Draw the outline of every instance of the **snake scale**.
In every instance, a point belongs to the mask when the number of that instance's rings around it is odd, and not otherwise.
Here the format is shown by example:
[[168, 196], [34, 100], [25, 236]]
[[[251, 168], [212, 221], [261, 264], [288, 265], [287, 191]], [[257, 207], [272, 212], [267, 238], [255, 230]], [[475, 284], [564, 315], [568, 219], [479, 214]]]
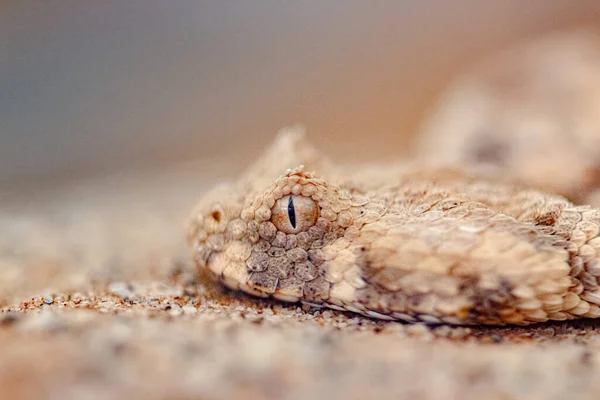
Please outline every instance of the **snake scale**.
[[256, 161], [238, 181], [219, 185], [204, 196], [193, 211], [187, 236], [197, 265], [230, 288], [258, 296], [293, 302], [301, 301], [382, 319], [454, 324], [525, 325], [538, 322], [600, 317], [600, 210], [587, 206], [576, 206], [561, 196], [542, 192], [499, 179], [492, 179], [460, 167], [447, 168], [398, 163], [386, 165], [336, 165], [308, 143], [302, 133], [288, 130], [280, 135], [262, 157]]

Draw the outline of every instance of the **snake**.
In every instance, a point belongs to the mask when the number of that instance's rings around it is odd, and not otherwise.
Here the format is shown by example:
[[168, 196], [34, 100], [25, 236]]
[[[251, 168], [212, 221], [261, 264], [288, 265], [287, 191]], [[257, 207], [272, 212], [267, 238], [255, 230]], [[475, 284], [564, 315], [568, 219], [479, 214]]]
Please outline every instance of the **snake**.
[[236, 181], [220, 183], [201, 198], [191, 213], [187, 236], [196, 266], [230, 289], [242, 291], [251, 295], [286, 302], [300, 302], [385, 320], [460, 325], [526, 325], [534, 323], [600, 317], [600, 209], [587, 205], [576, 205], [560, 195], [546, 192], [459, 165], [431, 166], [415, 161], [363, 164], [338, 164], [319, 152], [299, 129], [292, 128], [282, 131], [271, 145]]

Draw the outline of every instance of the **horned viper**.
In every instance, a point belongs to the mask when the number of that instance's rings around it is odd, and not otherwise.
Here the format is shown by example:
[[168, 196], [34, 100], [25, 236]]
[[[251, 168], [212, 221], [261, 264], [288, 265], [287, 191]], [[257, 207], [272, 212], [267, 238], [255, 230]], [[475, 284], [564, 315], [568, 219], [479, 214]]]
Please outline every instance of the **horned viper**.
[[197, 265], [231, 288], [258, 296], [293, 302], [300, 301], [363, 314], [374, 318], [456, 324], [528, 324], [537, 322], [600, 317], [600, 210], [585, 206], [575, 206], [563, 197], [522, 187], [461, 168], [429, 168], [417, 164], [363, 165], [336, 165], [309, 144], [302, 133], [290, 131], [282, 133], [260, 159], [236, 182], [222, 184], [205, 195], [193, 211], [187, 236]]

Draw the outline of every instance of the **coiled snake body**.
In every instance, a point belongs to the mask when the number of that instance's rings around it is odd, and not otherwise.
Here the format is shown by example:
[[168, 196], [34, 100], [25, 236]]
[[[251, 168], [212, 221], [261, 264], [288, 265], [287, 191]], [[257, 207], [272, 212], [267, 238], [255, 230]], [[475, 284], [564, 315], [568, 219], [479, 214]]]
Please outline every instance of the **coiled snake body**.
[[446, 169], [396, 164], [384, 166], [337, 166], [322, 156], [298, 132], [284, 132], [239, 181], [217, 187], [200, 200], [191, 217], [189, 237], [196, 263], [232, 289], [238, 289], [257, 296], [325, 305], [334, 309], [351, 311], [377, 318], [456, 324], [528, 324], [537, 322], [600, 317], [600, 235], [600, 210], [585, 206], [575, 206], [564, 198], [486, 178], [460, 168]]

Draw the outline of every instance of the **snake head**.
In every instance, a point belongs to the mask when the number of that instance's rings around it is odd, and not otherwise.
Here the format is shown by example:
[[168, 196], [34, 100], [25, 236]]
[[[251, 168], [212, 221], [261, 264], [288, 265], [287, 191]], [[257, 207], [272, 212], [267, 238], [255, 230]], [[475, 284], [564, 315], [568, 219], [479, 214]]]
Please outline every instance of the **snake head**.
[[264, 297], [270, 296], [289, 301], [305, 300], [317, 302], [329, 295], [330, 282], [326, 280], [326, 264], [351, 242], [345, 233], [359, 211], [352, 203], [357, 200], [348, 192], [307, 171], [307, 167], [327, 171], [328, 162], [305, 141], [303, 133], [296, 128], [280, 134], [274, 143], [237, 183], [219, 185], [204, 196], [193, 211], [188, 236], [197, 266], [211, 273], [228, 287]]
[[194, 213], [190, 227], [189, 238], [193, 246], [195, 259], [198, 266], [209, 271], [227, 286], [233, 289], [241, 289], [251, 294], [264, 297], [271, 296], [288, 301], [306, 300], [318, 302], [329, 295], [330, 283], [326, 278], [325, 264], [350, 243], [346, 233], [359, 210], [352, 211], [354, 198], [347, 192], [305, 171], [303, 165], [289, 170], [261, 190], [243, 190], [241, 186], [234, 185], [217, 187], [202, 200]]

